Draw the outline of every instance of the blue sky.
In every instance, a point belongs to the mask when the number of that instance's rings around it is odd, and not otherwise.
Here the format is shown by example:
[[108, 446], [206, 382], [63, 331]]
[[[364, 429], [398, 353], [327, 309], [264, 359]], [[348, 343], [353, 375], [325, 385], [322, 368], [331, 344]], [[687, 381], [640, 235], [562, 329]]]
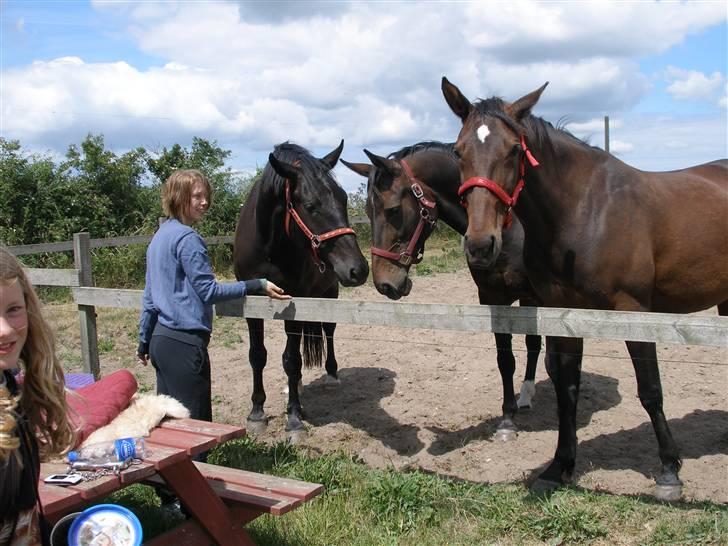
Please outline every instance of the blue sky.
[[[725, 2], [430, 2], [177, 2], [0, 1], [2, 40], [0, 51], [0, 136], [19, 140], [27, 150], [59, 155], [89, 133], [104, 134], [107, 145], [119, 154], [136, 145], [153, 150], [176, 142], [189, 147], [193, 136], [208, 138], [233, 151], [229, 166], [247, 172], [264, 163], [274, 144], [290, 139], [323, 156], [345, 138], [344, 159], [364, 162], [363, 147], [382, 155], [421, 140], [453, 141], [460, 125], [441, 97], [440, 80], [444, 74], [470, 98], [498, 95], [510, 101], [550, 81], [535, 113], [552, 122], [567, 118], [571, 132], [603, 147], [603, 115], [610, 115], [611, 151], [625, 162], [646, 170], [669, 170], [727, 156], [726, 84], [728, 7]], [[353, 192], [361, 179], [339, 166], [336, 174], [346, 189]]]

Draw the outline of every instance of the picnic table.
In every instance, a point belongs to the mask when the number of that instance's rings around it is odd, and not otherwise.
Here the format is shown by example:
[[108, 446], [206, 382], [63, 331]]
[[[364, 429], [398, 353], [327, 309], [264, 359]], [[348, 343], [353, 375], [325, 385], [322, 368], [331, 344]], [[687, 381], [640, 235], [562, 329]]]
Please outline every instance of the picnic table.
[[245, 524], [263, 514], [282, 515], [294, 509], [323, 491], [322, 485], [196, 462], [190, 457], [209, 450], [226, 441], [244, 436], [245, 429], [237, 426], [187, 419], [169, 419], [159, 424], [145, 440], [145, 457], [139, 464], [132, 465], [117, 475], [106, 475], [68, 487], [45, 484], [42, 480], [50, 474], [64, 473], [68, 467], [63, 463], [42, 463], [39, 484], [39, 494], [46, 517], [53, 523], [70, 513], [77, 512], [115, 491], [132, 484], [142, 482], [165, 485], [173, 490], [193, 517], [181, 525], [145, 543], [157, 546], [172, 544], [176, 546], [216, 544], [223, 546], [246, 546], [256, 544], [244, 528]]

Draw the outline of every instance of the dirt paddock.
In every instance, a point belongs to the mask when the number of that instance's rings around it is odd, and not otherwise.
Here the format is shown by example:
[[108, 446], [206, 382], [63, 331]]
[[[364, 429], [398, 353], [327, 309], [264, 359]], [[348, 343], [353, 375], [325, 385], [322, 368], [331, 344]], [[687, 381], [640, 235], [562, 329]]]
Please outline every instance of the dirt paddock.
[[[340, 370], [340, 386], [329, 386], [323, 381], [324, 369], [305, 370], [302, 401], [310, 431], [301, 444], [320, 453], [342, 449], [355, 454], [372, 467], [419, 468], [442, 475], [489, 483], [517, 482], [534, 478], [552, 458], [557, 440], [557, 418], [554, 392], [543, 365], [543, 351], [539, 361], [534, 409], [517, 415], [519, 436], [509, 444], [492, 439], [501, 411], [502, 392], [493, 335], [440, 331], [340, 325], [336, 329], [336, 354]], [[578, 486], [620, 494], [653, 494], [653, 474], [660, 470], [656, 440], [648, 417], [637, 399], [634, 372], [623, 342], [586, 340], [578, 414], [578, 452], [576, 476]], [[728, 503], [728, 350], [677, 345], [658, 345], [667, 419], [685, 461], [681, 473], [686, 498]], [[247, 357], [247, 333], [240, 324], [240, 342], [224, 345], [216, 341], [236, 322], [218, 320], [211, 348], [215, 418], [224, 422], [244, 422], [250, 408], [252, 382]], [[285, 439], [285, 375], [280, 364], [284, 338], [282, 323], [266, 322], [267, 367], [264, 375], [270, 424], [260, 439], [267, 442]], [[467, 271], [416, 278], [408, 302], [476, 303], [477, 293]], [[522, 336], [514, 336], [517, 364], [515, 388], [518, 392], [525, 369], [525, 345]], [[343, 293], [345, 299], [384, 300], [370, 284]]]

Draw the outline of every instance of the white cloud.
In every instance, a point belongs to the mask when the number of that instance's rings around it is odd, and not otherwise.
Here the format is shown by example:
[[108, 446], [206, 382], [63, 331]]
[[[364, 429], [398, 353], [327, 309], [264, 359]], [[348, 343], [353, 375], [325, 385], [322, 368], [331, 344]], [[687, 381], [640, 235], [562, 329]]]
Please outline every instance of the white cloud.
[[634, 151], [634, 146], [632, 143], [626, 142], [619, 140], [614, 140], [610, 139], [610, 153], [617, 155], [622, 155]]
[[668, 79], [672, 81], [667, 88], [668, 93], [677, 99], [682, 100], [714, 100], [724, 83], [725, 79], [721, 73], [717, 72], [707, 75], [702, 72], [698, 71], [680, 69], [669, 65], [666, 71]]
[[[626, 116], [653, 89], [648, 77], [641, 72], [638, 59], [667, 50], [690, 35], [727, 19], [723, 3], [601, 2], [390, 3], [341, 2], [286, 3], [216, 2], [92, 2], [102, 14], [111, 14], [135, 44], [158, 64], [144, 69], [121, 57], [118, 62], [92, 63], [80, 58], [63, 58], [5, 70], [1, 83], [3, 135], [43, 147], [64, 147], [89, 132], [102, 133], [119, 146], [185, 143], [194, 135], [216, 140], [233, 149], [243, 168], [263, 162], [273, 144], [290, 139], [317, 152], [327, 152], [345, 137], [347, 160], [365, 161], [361, 148], [365, 146], [382, 155], [416, 141], [433, 139], [453, 141], [460, 125], [441, 97], [440, 80], [444, 74], [471, 99], [498, 95], [510, 101], [550, 81], [534, 113], [554, 122], [566, 116], [572, 133], [602, 144], [603, 115], [611, 115], [612, 147], [630, 159], [639, 158], [645, 148], [641, 139], [614, 134], [620, 123], [632, 127]], [[724, 76], [674, 68], [669, 71], [670, 93], [679, 98], [707, 97], [726, 106]], [[686, 155], [696, 147], [686, 138]], [[654, 138], [663, 143], [666, 135], [655, 132]]]

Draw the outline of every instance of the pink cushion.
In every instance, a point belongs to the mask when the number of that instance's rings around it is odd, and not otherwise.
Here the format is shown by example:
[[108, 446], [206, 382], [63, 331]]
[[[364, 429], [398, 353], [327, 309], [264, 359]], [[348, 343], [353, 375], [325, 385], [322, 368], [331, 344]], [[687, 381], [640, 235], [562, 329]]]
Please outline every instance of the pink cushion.
[[92, 432], [108, 423], [129, 406], [131, 400], [137, 389], [137, 382], [133, 375], [126, 369], [120, 369], [100, 379], [94, 383], [80, 388], [67, 394], [66, 398], [70, 408], [69, 419], [78, 431], [76, 442], [76, 446], [80, 445]]

